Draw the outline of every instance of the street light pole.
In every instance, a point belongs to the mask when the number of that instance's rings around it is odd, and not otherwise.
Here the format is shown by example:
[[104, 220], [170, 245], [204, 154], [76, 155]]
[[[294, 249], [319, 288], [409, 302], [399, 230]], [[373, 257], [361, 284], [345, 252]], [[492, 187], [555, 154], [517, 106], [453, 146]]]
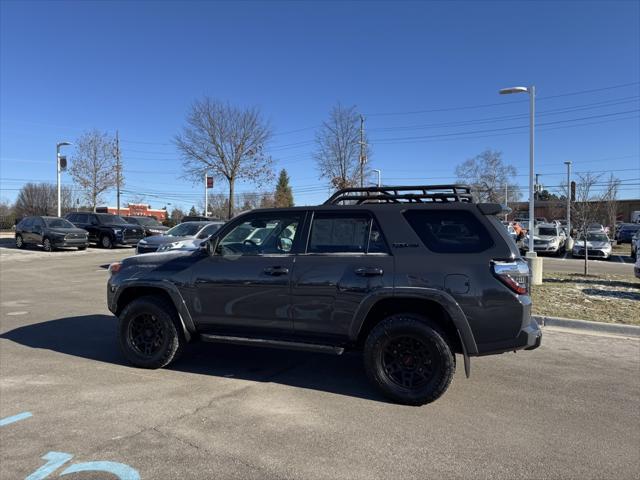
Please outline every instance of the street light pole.
[[[535, 151], [534, 147], [535, 143], [535, 94], [536, 90], [534, 85], [527, 87], [520, 86], [501, 89], [499, 93], [503, 95], [505, 94], [528, 93], [530, 102], [529, 108], [530, 120], [529, 171], [529, 242], [527, 257], [531, 258], [532, 274], [532, 283], [536, 284], [541, 283], [542, 279], [541, 273], [541, 263], [537, 261], [537, 256], [534, 247], [535, 219], [534, 188], [534, 157]], [[540, 271], [536, 271], [539, 267]]]
[[379, 169], [373, 169], [373, 171], [377, 173], [377, 186], [380, 187], [381, 187], [381, 170]]
[[56, 162], [57, 184], [57, 216], [61, 218], [61, 176], [60, 155], [60, 147], [72, 145], [68, 142], [60, 142], [56, 144]]
[[571, 217], [570, 213], [571, 201], [571, 186], [570, 181], [571, 173], [571, 169], [572, 161], [566, 161], [564, 162], [567, 167], [567, 185], [566, 206], [567, 232], [569, 238], [571, 235]]

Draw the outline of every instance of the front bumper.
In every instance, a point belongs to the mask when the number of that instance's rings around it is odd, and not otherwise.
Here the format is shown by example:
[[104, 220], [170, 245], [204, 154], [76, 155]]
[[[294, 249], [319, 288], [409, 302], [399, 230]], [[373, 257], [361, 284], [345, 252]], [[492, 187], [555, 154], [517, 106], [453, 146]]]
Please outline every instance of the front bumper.
[[[607, 259], [611, 256], [611, 251], [606, 251], [595, 249], [588, 249], [588, 257], [595, 259], [599, 258], [602, 259]], [[572, 250], [572, 257], [585, 257], [585, 250], [582, 248]]]
[[[556, 253], [562, 248], [558, 245], [546, 245], [542, 244], [540, 245], [534, 245], [534, 250], [535, 252], [546, 253]], [[520, 248], [524, 251], [528, 251], [529, 249], [528, 244], [523, 244]]]
[[62, 247], [88, 247], [89, 243], [87, 238], [83, 239], [74, 239], [54, 238], [52, 242], [53, 246], [57, 248]]
[[131, 245], [135, 245], [143, 238], [128, 238], [116, 237], [114, 243], [114, 244], [119, 245], [126, 245], [124, 246]]

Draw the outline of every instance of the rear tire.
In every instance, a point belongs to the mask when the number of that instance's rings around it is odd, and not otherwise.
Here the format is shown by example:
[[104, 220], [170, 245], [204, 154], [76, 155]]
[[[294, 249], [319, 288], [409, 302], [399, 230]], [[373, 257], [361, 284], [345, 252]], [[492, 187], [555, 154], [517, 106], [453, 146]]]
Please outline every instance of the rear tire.
[[16, 248], [20, 249], [24, 249], [25, 247], [24, 241], [22, 236], [19, 234], [17, 234], [15, 238], [15, 242]]
[[102, 248], [109, 249], [113, 248], [113, 242], [110, 236], [108, 235], [102, 235], [100, 238], [100, 245]]
[[364, 361], [367, 377], [386, 396], [392, 400], [402, 404], [418, 406], [435, 401], [447, 390], [455, 372], [455, 357], [445, 335], [435, 327], [431, 326], [425, 318], [415, 314], [406, 313], [389, 316], [374, 327], [366, 339], [364, 350]]
[[121, 349], [124, 355], [130, 363], [138, 367], [150, 369], [156, 369], [166, 366], [179, 358], [186, 342], [182, 330], [177, 327], [179, 320], [174, 306], [161, 297], [152, 295], [139, 298], [133, 301], [126, 306], [119, 316], [118, 336]]

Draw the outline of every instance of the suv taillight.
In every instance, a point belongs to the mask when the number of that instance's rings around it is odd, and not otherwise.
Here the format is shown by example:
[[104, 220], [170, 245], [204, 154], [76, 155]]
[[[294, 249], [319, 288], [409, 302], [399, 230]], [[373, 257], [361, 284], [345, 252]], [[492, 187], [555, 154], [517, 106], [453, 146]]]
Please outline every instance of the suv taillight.
[[520, 260], [506, 261], [492, 261], [492, 270], [495, 277], [514, 292], [518, 294], [528, 294], [529, 276], [529, 267], [525, 260], [518, 259]]

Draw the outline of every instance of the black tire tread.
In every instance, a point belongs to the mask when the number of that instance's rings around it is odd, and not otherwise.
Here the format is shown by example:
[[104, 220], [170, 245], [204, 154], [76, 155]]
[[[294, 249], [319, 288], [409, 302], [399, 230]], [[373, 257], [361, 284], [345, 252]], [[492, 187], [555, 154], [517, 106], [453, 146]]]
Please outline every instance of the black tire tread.
[[[365, 372], [370, 381], [391, 400], [408, 405], [418, 406], [433, 402], [443, 395], [450, 385], [454, 375], [456, 366], [455, 357], [451, 345], [443, 331], [423, 316], [412, 313], [402, 313], [389, 316], [376, 325], [369, 334], [365, 342], [364, 353]], [[440, 381], [436, 383], [435, 387], [417, 395], [408, 395], [398, 388], [394, 388], [385, 382], [378, 374], [375, 351], [376, 343], [386, 336], [388, 331], [397, 329], [416, 331], [420, 331], [431, 338], [438, 347], [443, 365]]]
[[[182, 354], [186, 340], [181, 329], [177, 327], [177, 313], [173, 304], [172, 304], [162, 297], [157, 295], [147, 295], [136, 299], [130, 302], [123, 310], [119, 316], [118, 332], [120, 346], [123, 353], [129, 362], [136, 366], [141, 368], [154, 369], [162, 368], [177, 360]], [[170, 342], [169, 347], [164, 351], [160, 357], [153, 359], [144, 359], [139, 356], [128, 348], [126, 340], [126, 319], [135, 309], [153, 310], [154, 315], [166, 321], [170, 337]]]

